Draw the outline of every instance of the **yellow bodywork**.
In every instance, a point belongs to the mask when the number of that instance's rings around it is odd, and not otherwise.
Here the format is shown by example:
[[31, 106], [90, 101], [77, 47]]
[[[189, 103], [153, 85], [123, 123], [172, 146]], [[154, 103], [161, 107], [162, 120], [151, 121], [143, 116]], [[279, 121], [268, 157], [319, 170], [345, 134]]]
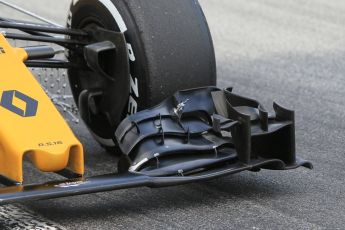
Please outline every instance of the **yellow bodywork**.
[[[68, 169], [78, 174], [84, 174], [84, 168], [83, 149], [81, 144], [75, 136], [66, 122], [44, 91], [39, 83], [23, 63], [28, 56], [24, 49], [11, 47], [2, 34], [0, 34], [0, 98], [1, 102], [0, 109], [0, 175], [17, 182], [23, 182], [23, 172], [22, 168], [24, 156], [29, 158], [38, 169], [45, 172], [56, 172], [64, 169]], [[26, 98], [30, 98], [27, 102]]]

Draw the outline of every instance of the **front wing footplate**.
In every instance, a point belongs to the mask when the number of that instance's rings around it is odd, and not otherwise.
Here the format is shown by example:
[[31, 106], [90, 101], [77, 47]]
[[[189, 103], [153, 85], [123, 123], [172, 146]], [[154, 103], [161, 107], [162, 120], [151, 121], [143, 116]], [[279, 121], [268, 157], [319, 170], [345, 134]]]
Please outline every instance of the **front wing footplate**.
[[269, 114], [259, 102], [234, 94], [230, 88], [223, 90], [213, 87], [207, 87], [178, 92], [155, 107], [127, 117], [119, 126], [114, 137], [123, 153], [118, 166], [119, 173], [91, 177], [87, 178], [83, 177], [61, 181], [57, 181], [36, 185], [22, 185], [0, 188], [0, 204], [55, 198], [145, 186], [154, 188], [177, 185], [208, 180], [240, 172], [245, 170], [258, 171], [262, 169], [283, 170], [293, 169], [302, 166], [312, 169], [312, 164], [297, 157], [295, 151], [295, 123], [294, 112], [274, 103], [274, 114]]

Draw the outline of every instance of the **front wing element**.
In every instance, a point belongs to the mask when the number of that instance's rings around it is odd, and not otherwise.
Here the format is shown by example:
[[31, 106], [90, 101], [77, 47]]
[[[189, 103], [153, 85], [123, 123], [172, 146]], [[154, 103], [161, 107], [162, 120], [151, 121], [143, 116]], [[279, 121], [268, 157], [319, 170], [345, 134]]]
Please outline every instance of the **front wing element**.
[[[134, 173], [116, 174], [111, 174], [98, 176], [87, 178], [83, 178], [52, 182], [36, 185], [25, 185], [13, 186], [0, 189], [0, 205], [27, 201], [40, 200], [63, 197], [117, 190], [126, 189], [144, 186], [154, 188], [179, 185], [195, 182], [205, 181], [232, 174], [238, 173], [245, 170], [253, 170], [274, 164], [284, 165], [284, 163], [278, 160], [257, 159], [251, 161], [247, 164], [236, 163], [234, 164], [226, 164], [211, 168], [207, 171], [197, 173], [192, 176], [185, 176], [157, 177]], [[299, 159], [297, 159], [295, 165], [291, 165], [288, 169], [296, 168], [302, 165], [310, 167], [310, 163]]]

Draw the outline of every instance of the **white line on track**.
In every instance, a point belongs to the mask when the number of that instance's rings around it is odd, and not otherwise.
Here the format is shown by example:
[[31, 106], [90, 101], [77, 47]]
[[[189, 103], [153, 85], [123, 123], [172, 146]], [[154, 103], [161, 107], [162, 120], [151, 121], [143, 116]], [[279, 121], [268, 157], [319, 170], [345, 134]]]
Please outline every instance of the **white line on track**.
[[5, 206], [0, 206], [0, 229], [22, 230], [66, 230], [65, 228], [35, 213], [24, 208], [11, 205], [7, 205]]

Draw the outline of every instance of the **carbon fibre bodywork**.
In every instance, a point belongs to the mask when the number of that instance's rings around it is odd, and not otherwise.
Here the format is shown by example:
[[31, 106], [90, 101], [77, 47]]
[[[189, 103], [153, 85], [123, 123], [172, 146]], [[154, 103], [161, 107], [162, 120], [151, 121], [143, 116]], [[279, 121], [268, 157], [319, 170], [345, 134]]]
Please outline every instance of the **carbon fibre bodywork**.
[[124, 171], [128, 170], [149, 175], [159, 176], [188, 174], [192, 174], [196, 171], [205, 170], [211, 166], [222, 164], [245, 164], [250, 165], [253, 160], [271, 160], [267, 164], [259, 167], [270, 169], [290, 169], [301, 165], [311, 168], [311, 164], [307, 162], [296, 160], [295, 145], [295, 133], [294, 112], [274, 103], [273, 107], [276, 114], [270, 115], [259, 102], [234, 94], [231, 88], [223, 90], [212, 87], [180, 91], [157, 106], [131, 116], [124, 120], [116, 131], [116, 137], [121, 149], [124, 154], [118, 168]]

